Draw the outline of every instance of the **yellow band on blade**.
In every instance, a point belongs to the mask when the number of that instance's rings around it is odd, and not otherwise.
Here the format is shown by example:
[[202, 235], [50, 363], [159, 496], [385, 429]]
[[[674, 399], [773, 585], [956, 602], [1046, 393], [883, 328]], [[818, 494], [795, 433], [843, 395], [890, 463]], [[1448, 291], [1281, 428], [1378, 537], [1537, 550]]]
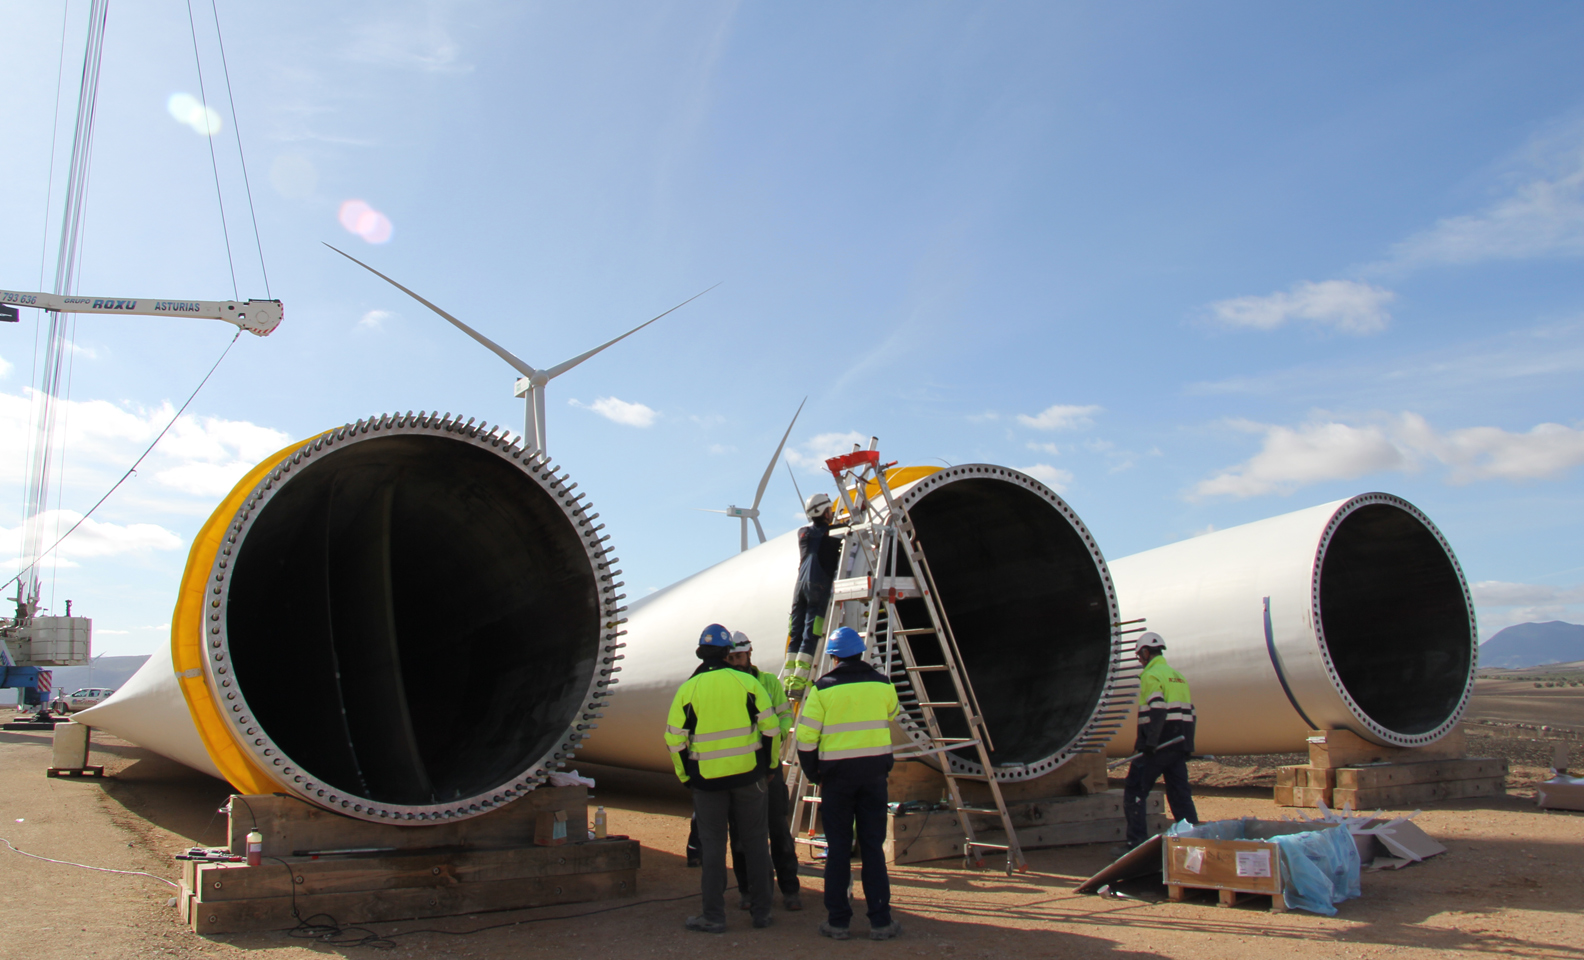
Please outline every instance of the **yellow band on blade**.
[[194, 538], [171, 622], [171, 648], [174, 671], [196, 728], [212, 761], [231, 785], [244, 794], [266, 794], [275, 792], [279, 784], [253, 760], [238, 740], [237, 724], [224, 715], [204, 672], [205, 589], [218, 552], [240, 507], [264, 477], [290, 454], [315, 438], [285, 447], [250, 471], [220, 504]]

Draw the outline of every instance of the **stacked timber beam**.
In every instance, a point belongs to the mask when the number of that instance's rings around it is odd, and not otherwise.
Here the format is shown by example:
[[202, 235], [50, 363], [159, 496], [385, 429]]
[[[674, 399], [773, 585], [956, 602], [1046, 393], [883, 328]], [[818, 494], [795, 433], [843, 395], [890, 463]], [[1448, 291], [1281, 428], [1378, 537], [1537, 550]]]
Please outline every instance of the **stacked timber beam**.
[[1466, 757], [1466, 740], [1461, 728], [1434, 744], [1420, 748], [1394, 748], [1375, 745], [1345, 730], [1315, 731], [1309, 738], [1310, 764], [1278, 768], [1275, 801], [1280, 806], [1318, 807], [1321, 802], [1336, 810], [1348, 805], [1355, 811], [1377, 808], [1410, 806], [1439, 801], [1504, 795], [1508, 764], [1504, 759]]
[[[1080, 754], [1037, 779], [1019, 782], [1002, 782], [1000, 787], [1023, 849], [1125, 840], [1126, 832], [1121, 790], [1108, 789], [1105, 757], [1098, 754]], [[963, 856], [964, 832], [956, 814], [944, 800], [945, 782], [938, 770], [920, 761], [906, 761], [896, 764], [887, 787], [893, 807], [888, 819], [885, 849], [889, 862], [904, 864]], [[1004, 843], [1004, 831], [998, 814], [972, 815], [976, 837], [989, 843]], [[1148, 826], [1151, 834], [1159, 832], [1167, 825], [1161, 793], [1155, 791], [1148, 799]], [[977, 806], [991, 804], [988, 786], [970, 781], [959, 781], [965, 803]], [[919, 804], [936, 805], [939, 809], [916, 809]]]
[[177, 900], [183, 921], [201, 935], [291, 928], [317, 914], [328, 914], [341, 924], [435, 917], [635, 896], [640, 845], [627, 838], [587, 841], [587, 789], [574, 786], [540, 788], [492, 813], [452, 823], [410, 827], [381, 824], [345, 817], [284, 795], [232, 796], [229, 806], [231, 854], [246, 857], [248, 832], [256, 830], [263, 836], [262, 863], [181, 861], [181, 891]]

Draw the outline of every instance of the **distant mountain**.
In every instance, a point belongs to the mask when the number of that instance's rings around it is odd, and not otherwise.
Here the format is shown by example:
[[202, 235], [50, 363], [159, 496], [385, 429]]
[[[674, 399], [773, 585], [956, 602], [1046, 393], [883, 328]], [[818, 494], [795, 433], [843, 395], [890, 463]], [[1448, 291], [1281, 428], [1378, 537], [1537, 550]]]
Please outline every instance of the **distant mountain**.
[[1498, 632], [1480, 646], [1479, 667], [1515, 669], [1580, 660], [1584, 660], [1584, 626], [1559, 621], [1540, 623], [1526, 623], [1510, 626]]

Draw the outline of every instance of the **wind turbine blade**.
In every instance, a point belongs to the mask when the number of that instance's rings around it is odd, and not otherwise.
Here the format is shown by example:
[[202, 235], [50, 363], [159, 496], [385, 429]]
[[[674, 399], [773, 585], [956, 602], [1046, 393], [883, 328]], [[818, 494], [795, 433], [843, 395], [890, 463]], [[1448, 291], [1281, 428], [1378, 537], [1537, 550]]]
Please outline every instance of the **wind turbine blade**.
[[401, 290], [448, 321], [504, 360], [525, 377], [532, 377], [537, 371], [531, 366], [485, 336], [418, 294], [368, 265], [325, 242], [326, 246]]
[[[779, 459], [786, 442], [806, 401], [805, 397], [792, 419], [762, 477], [753, 500], [752, 507], [756, 509], [759, 505], [773, 471], [774, 466]], [[765, 541], [761, 530], [761, 542]]]
[[802, 495], [789, 462], [786, 466], [794, 487], [798, 500], [800, 511], [802, 510], [805, 502]]
[[686, 300], [661, 314], [623, 334], [599, 346], [562, 363], [552, 367], [545, 371], [547, 379], [552, 379], [575, 367], [591, 357], [687, 304], [720, 285], [717, 284]]
[[761, 544], [765, 543], [767, 539], [763, 529], [757, 517], [753, 517], [753, 521], [759, 540]]
[[707, 508], [690, 508], [697, 511], [704, 512], [708, 512], [722, 514], [727, 514], [727, 511]]

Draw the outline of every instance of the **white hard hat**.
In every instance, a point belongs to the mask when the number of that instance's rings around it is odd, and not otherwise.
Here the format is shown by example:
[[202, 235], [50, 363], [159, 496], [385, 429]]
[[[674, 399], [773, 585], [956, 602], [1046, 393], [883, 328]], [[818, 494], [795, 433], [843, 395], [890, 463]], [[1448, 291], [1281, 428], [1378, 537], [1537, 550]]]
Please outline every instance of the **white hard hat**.
[[1136, 649], [1141, 650], [1151, 649], [1160, 650], [1164, 650], [1166, 646], [1164, 639], [1159, 633], [1149, 631], [1140, 635], [1136, 643]]
[[750, 640], [746, 634], [741, 631], [735, 631], [732, 635], [732, 652], [736, 653], [741, 652], [751, 653], [753, 648]]
[[831, 506], [832, 500], [828, 494], [820, 492], [808, 497], [805, 503], [805, 514], [811, 520], [819, 517]]

